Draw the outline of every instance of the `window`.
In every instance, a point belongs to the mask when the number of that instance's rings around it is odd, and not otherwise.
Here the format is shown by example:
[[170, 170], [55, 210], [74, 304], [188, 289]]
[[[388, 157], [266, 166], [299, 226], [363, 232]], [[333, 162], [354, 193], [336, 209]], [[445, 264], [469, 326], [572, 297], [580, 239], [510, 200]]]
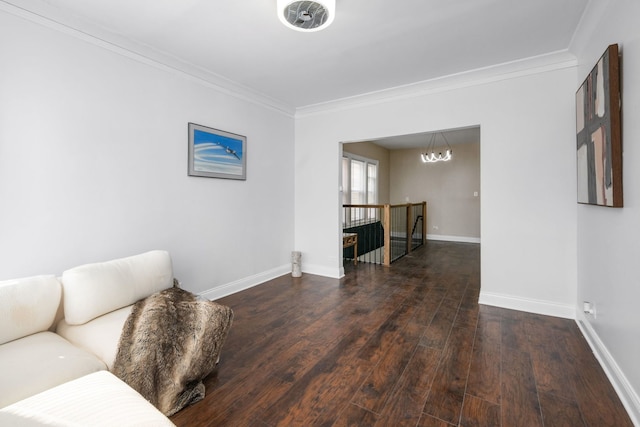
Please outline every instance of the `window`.
[[[343, 204], [361, 205], [376, 204], [378, 200], [378, 161], [354, 155], [350, 153], [344, 153], [342, 161], [342, 198]], [[376, 209], [354, 209], [351, 209], [350, 218], [344, 218], [348, 221], [366, 220], [375, 218]]]

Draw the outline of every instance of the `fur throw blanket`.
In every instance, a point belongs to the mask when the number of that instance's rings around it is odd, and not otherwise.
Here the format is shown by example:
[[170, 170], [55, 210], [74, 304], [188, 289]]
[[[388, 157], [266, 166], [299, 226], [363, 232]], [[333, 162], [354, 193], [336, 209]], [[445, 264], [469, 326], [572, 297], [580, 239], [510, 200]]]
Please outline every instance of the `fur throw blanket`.
[[174, 287], [154, 294], [136, 303], [124, 326], [112, 372], [137, 391], [167, 416], [173, 415], [186, 406], [201, 400], [205, 393], [203, 379], [215, 368], [221, 348], [226, 338], [233, 319], [233, 313], [230, 308], [207, 300], [202, 300], [190, 292]]

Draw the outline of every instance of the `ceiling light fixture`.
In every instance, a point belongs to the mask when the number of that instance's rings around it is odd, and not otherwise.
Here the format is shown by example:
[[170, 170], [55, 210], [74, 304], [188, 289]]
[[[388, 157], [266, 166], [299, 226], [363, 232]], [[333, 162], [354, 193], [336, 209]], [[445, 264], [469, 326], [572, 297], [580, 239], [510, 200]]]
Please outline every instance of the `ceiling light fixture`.
[[432, 133], [429, 141], [426, 153], [421, 153], [421, 158], [423, 163], [432, 163], [442, 161], [448, 161], [452, 159], [452, 151], [450, 146], [443, 132], [438, 133], [441, 135], [445, 142], [447, 147], [446, 153], [444, 154], [440, 151], [436, 156], [435, 149], [435, 144], [437, 133]]
[[333, 22], [335, 15], [335, 0], [322, 0], [310, 1], [288, 0], [277, 0], [277, 10], [279, 19], [284, 25], [297, 31], [310, 32], [318, 31], [327, 27]]

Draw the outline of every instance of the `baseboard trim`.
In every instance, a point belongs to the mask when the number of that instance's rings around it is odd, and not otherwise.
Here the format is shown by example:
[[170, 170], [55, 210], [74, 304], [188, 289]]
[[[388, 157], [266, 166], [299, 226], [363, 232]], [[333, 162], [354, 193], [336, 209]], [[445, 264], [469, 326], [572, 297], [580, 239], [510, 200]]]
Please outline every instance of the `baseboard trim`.
[[221, 285], [198, 294], [202, 297], [211, 300], [215, 300], [241, 291], [261, 284], [267, 281], [291, 272], [291, 265], [288, 264], [251, 276], [229, 283]]
[[488, 292], [484, 292], [481, 290], [479, 298], [479, 304], [489, 305], [509, 309], [529, 312], [539, 314], [570, 319], [576, 319], [576, 307], [573, 305], [562, 304], [550, 301], [523, 298], [510, 295], [500, 294]]
[[469, 243], [481, 243], [481, 238], [476, 237], [460, 236], [445, 235], [427, 234], [427, 240], [442, 241], [456, 242]]
[[629, 382], [621, 369], [585, 316], [580, 312], [576, 321], [586, 340], [618, 395], [634, 425], [640, 426], [640, 398]]
[[344, 268], [331, 268], [324, 266], [318, 265], [308, 264], [302, 263], [302, 272], [326, 277], [339, 279], [344, 276]]

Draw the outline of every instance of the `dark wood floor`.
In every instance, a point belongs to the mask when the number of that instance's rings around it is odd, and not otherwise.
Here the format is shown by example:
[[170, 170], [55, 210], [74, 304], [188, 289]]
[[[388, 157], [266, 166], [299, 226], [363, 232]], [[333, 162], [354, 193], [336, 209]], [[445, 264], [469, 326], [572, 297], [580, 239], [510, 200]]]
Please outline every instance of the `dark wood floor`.
[[340, 281], [306, 274], [301, 278], [282, 277], [218, 301], [232, 307], [236, 315], [217, 371], [206, 380], [207, 397], [171, 418], [179, 426], [524, 426], [633, 426], [616, 394], [573, 321], [478, 305], [480, 245], [432, 242], [396, 263], [390, 268], [365, 264], [345, 266], [347, 275]]

